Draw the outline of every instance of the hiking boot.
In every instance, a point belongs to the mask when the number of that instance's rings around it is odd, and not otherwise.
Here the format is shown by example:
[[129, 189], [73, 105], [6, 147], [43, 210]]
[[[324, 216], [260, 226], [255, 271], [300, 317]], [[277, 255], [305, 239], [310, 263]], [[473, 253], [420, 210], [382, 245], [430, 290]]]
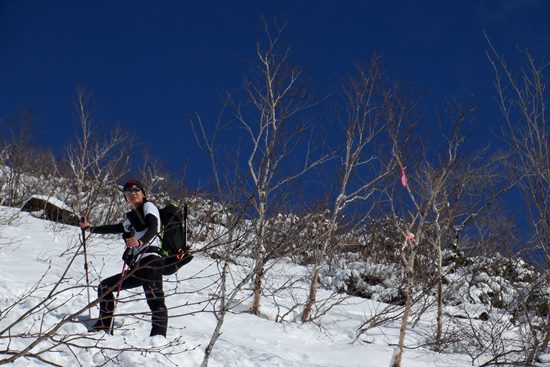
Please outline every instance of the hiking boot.
[[88, 329], [89, 332], [96, 332], [103, 331], [108, 333], [110, 329], [110, 321], [108, 321], [104, 319], [99, 319], [93, 326]]

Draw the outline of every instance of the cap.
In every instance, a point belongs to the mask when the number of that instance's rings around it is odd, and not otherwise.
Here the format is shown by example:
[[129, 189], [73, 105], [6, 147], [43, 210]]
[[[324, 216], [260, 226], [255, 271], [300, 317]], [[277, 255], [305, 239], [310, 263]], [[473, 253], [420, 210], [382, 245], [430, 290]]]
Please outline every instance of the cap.
[[125, 183], [123, 187], [123, 191], [124, 191], [134, 186], [138, 187], [143, 192], [144, 196], [145, 194], [144, 186], [139, 181], [134, 179], [131, 179]]

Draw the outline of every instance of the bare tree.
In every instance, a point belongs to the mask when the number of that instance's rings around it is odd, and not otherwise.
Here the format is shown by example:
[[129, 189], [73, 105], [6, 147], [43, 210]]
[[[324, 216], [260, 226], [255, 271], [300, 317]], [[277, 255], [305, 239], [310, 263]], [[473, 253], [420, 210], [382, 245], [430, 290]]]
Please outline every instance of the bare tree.
[[[382, 73], [379, 58], [373, 58], [368, 69], [357, 67], [357, 77], [349, 78], [344, 88], [347, 108], [347, 120], [344, 125], [346, 138], [344, 150], [340, 158], [341, 166], [341, 173], [338, 191], [327, 220], [323, 241], [317, 253], [311, 277], [307, 301], [301, 316], [303, 322], [308, 321], [315, 303], [319, 276], [323, 264], [326, 259], [328, 248], [334, 243], [339, 221], [344, 210], [353, 203], [364, 202], [372, 198], [377, 189], [377, 185], [392, 171], [392, 165], [396, 163], [391, 159], [385, 160], [384, 153], [376, 150], [378, 141], [385, 128], [385, 110], [382, 91], [383, 85]], [[392, 158], [388, 151], [386, 156]], [[368, 209], [362, 209], [368, 213]]]
[[75, 144], [70, 144], [66, 151], [68, 167], [72, 179], [74, 196], [70, 198], [69, 203], [76, 212], [93, 218], [101, 216], [103, 221], [121, 216], [116, 210], [113, 202], [103, 205], [101, 213], [97, 212], [99, 208], [99, 201], [101, 196], [106, 197], [116, 198], [118, 180], [129, 171], [129, 153], [133, 145], [131, 136], [116, 126], [109, 137], [103, 138], [99, 133], [93, 119], [93, 95], [82, 87], [76, 91], [75, 105], [79, 120], [81, 130]]
[[255, 247], [254, 295], [251, 310], [253, 314], [260, 314], [263, 283], [265, 275], [265, 264], [268, 259], [266, 247], [266, 224], [269, 216], [272, 197], [278, 190], [327, 160], [326, 156], [312, 160], [308, 145], [303, 164], [295, 173], [285, 174], [282, 168], [283, 162], [292, 159], [291, 153], [303, 140], [305, 126], [299, 122], [299, 114], [311, 106], [304, 87], [300, 85], [301, 72], [296, 68], [289, 65], [289, 49], [282, 49], [279, 45], [284, 26], [276, 25], [273, 33], [265, 21], [264, 22], [267, 41], [265, 46], [257, 45], [257, 61], [254, 78], [244, 82], [244, 88], [249, 106], [233, 103], [235, 116], [251, 143], [247, 159], [248, 172], [251, 182], [250, 188], [254, 194], [252, 205], [258, 217], [256, 222], [257, 236]]
[[434, 349], [440, 352], [442, 347], [444, 292], [443, 283], [446, 275], [443, 268], [443, 250], [451, 249], [456, 257], [460, 255], [459, 233], [467, 227], [473, 225], [489, 207], [494, 207], [495, 200], [504, 192], [510, 187], [502, 184], [505, 176], [497, 171], [495, 159], [488, 156], [488, 149], [481, 148], [471, 151], [467, 151], [468, 138], [465, 131], [468, 119], [474, 110], [459, 107], [453, 119], [451, 132], [449, 136], [445, 138], [447, 151], [445, 157], [441, 158], [437, 167], [426, 167], [427, 171], [422, 173], [427, 178], [424, 183], [428, 185], [422, 188], [425, 194], [434, 192], [433, 200], [429, 209], [431, 226], [431, 231], [429, 239], [432, 244], [435, 257], [435, 280], [437, 300], [437, 317]]
[[[207, 134], [206, 129], [198, 113], [190, 121], [197, 144], [209, 157], [218, 199], [223, 201], [221, 208], [221, 214], [229, 218], [219, 230], [212, 233], [207, 245], [201, 250], [206, 254], [210, 254], [215, 258], [218, 271], [217, 290], [211, 301], [216, 324], [206, 348], [201, 366], [206, 367], [210, 360], [211, 355], [216, 343], [221, 335], [226, 316], [236, 306], [234, 301], [255, 274], [254, 269], [249, 269], [245, 266], [233, 269], [237, 263], [237, 259], [247, 251], [246, 240], [250, 233], [243, 224], [245, 215], [252, 202], [254, 194], [250, 195], [244, 203], [240, 203], [240, 196], [243, 184], [237, 174], [229, 175], [230, 179], [222, 184], [216, 157], [216, 140], [219, 133], [223, 130], [224, 126], [221, 122], [222, 114], [220, 114], [212, 134]], [[234, 166], [234, 173], [238, 172], [238, 167]]]
[[[510, 147], [513, 158], [509, 160], [509, 169], [512, 177], [523, 196], [531, 229], [529, 243], [542, 258], [546, 279], [550, 283], [550, 189], [550, 132], [546, 115], [547, 111], [548, 100], [546, 80], [547, 64], [537, 62], [531, 54], [525, 52], [526, 63], [517, 74], [513, 72], [503, 57], [498, 55], [495, 49], [489, 41], [490, 50], [488, 56], [495, 73], [495, 85], [497, 96], [497, 102], [506, 125], [505, 138]], [[531, 358], [531, 362], [537, 358], [538, 354], [547, 349], [550, 339], [550, 317], [548, 317], [543, 328], [542, 335], [534, 331], [534, 340]], [[550, 315], [550, 300], [548, 304], [547, 314]]]
[[[422, 155], [416, 154], [413, 174], [406, 174], [405, 161], [412, 163], [412, 157], [407, 156], [400, 147], [399, 134], [402, 119], [390, 120], [394, 149], [394, 156], [402, 171], [401, 188], [409, 199], [409, 204], [402, 203], [406, 209], [406, 219], [402, 221], [403, 208], [397, 208], [395, 199], [390, 198], [390, 204], [396, 223], [400, 229], [403, 240], [401, 251], [402, 262], [405, 269], [406, 291], [406, 298], [397, 350], [392, 361], [392, 366], [400, 366], [404, 345], [404, 340], [409, 317], [411, 313], [415, 291], [415, 265], [419, 251], [433, 253], [434, 265], [429, 267], [434, 269], [433, 276], [436, 293], [436, 303], [437, 313], [434, 345], [436, 352], [442, 349], [444, 288], [443, 251], [445, 247], [453, 247], [451, 240], [456, 233], [478, 216], [490, 203], [491, 192], [489, 183], [494, 180], [491, 160], [486, 157], [486, 152], [482, 149], [472, 152], [465, 152], [466, 133], [465, 126], [474, 110], [460, 107], [451, 114], [450, 133], [437, 138], [441, 141], [444, 153], [439, 155], [437, 146], [427, 150]], [[454, 247], [459, 247], [455, 242]]]
[[[57, 169], [56, 161], [51, 152], [34, 147], [33, 141], [36, 122], [32, 113], [24, 110], [10, 121], [11, 126], [7, 126], [0, 142], [0, 203], [9, 206], [19, 206], [32, 194], [48, 194], [46, 189], [51, 189]], [[38, 186], [37, 183], [40, 176], [42, 177]]]

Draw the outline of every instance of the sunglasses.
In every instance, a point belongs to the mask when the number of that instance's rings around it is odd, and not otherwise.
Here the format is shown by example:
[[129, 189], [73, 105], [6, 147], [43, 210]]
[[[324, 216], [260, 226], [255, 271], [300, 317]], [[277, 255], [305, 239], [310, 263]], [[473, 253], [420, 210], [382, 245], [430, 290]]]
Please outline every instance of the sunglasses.
[[139, 192], [142, 190], [138, 187], [131, 187], [133, 188], [128, 188], [124, 190], [124, 193], [127, 194], [135, 192]]

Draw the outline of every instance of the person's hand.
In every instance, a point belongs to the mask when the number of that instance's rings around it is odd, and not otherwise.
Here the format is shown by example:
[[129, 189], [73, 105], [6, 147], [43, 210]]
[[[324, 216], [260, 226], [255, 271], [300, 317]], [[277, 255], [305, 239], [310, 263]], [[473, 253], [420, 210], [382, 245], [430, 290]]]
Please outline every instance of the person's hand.
[[85, 230], [89, 228], [89, 226], [90, 226], [88, 221], [86, 217], [82, 217], [84, 218], [81, 218], [81, 220], [79, 224], [80, 228], [84, 229]]
[[140, 240], [138, 240], [134, 237], [130, 237], [130, 238], [125, 239], [126, 246], [129, 247], [137, 247], [141, 245], [142, 244]]

